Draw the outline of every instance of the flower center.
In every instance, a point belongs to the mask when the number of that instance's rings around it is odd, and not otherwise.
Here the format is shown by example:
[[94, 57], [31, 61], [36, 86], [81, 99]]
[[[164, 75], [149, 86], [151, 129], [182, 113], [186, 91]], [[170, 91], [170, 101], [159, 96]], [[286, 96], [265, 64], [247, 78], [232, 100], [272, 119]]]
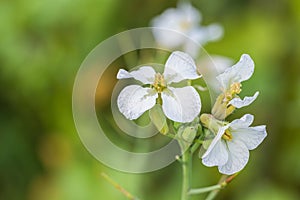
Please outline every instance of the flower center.
[[231, 141], [232, 139], [232, 135], [228, 129], [226, 130], [225, 131], [222, 137], [224, 140]]
[[159, 93], [161, 93], [166, 87], [166, 83], [164, 79], [164, 76], [159, 73], [156, 73], [155, 75], [155, 79], [153, 84], [152, 87]]
[[181, 22], [180, 23], [180, 28], [181, 28], [186, 31], [186, 30], [190, 29], [191, 25], [191, 22], [190, 22], [186, 20]]
[[230, 85], [230, 89], [228, 91], [227, 90], [225, 94], [225, 98], [228, 102], [229, 101], [234, 98], [234, 96], [238, 94], [242, 91], [241, 86], [242, 86], [241, 83], [237, 83], [239, 82], [235, 83], [234, 83]]

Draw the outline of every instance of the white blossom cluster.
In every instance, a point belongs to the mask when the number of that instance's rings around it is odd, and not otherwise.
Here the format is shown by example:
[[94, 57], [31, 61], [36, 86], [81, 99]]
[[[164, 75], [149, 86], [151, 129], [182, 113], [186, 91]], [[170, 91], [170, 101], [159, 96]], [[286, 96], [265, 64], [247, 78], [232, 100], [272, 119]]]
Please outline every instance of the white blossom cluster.
[[[205, 153], [201, 156], [203, 164], [208, 167], [217, 166], [219, 171], [224, 174], [230, 175], [238, 172], [244, 168], [249, 159], [249, 150], [255, 149], [264, 139], [267, 135], [266, 126], [251, 126], [255, 117], [250, 114], [245, 114], [241, 119], [236, 119], [231, 122], [226, 121], [227, 117], [232, 114], [234, 110], [250, 105], [258, 97], [259, 91], [250, 97], [240, 98], [239, 95], [241, 91], [242, 82], [247, 80], [253, 75], [254, 69], [254, 63], [251, 57], [247, 54], [243, 54], [238, 62], [232, 66], [227, 68], [220, 74], [216, 78], [221, 92], [217, 98], [210, 114], [200, 114], [202, 105], [200, 96], [195, 88], [191, 85], [187, 85], [183, 87], [177, 87], [173, 84], [188, 80], [189, 81], [201, 78], [201, 74], [198, 73], [194, 58], [198, 53], [196, 49], [191, 49], [188, 42], [171, 35], [165, 35], [154, 31], [153, 33], [158, 42], [170, 48], [176, 48], [181, 46], [184, 52], [180, 51], [175, 51], [171, 53], [165, 64], [163, 73], [156, 72], [152, 66], [143, 66], [136, 70], [129, 72], [121, 68], [117, 75], [117, 79], [125, 79], [132, 78], [140, 82], [141, 86], [136, 84], [127, 86], [122, 90], [118, 97], [117, 102], [120, 111], [127, 119], [132, 120], [137, 119], [148, 110], [151, 110], [155, 105], [159, 104], [165, 117], [174, 122], [185, 123], [194, 122], [197, 118], [199, 123], [214, 136]], [[201, 18], [201, 14], [188, 3], [178, 4], [178, 8], [170, 8], [152, 20], [152, 25], [155, 27], [170, 29], [184, 34], [196, 41], [203, 44], [209, 41], [213, 41], [221, 37], [223, 33], [221, 26], [215, 24], [204, 27], [199, 25]]]

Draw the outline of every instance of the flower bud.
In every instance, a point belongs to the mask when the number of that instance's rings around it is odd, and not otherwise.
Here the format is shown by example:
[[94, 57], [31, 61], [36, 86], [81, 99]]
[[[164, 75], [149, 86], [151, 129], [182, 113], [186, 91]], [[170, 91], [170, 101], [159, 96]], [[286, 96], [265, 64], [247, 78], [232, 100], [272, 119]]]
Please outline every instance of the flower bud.
[[204, 127], [208, 128], [210, 130], [215, 133], [217, 133], [219, 129], [219, 128], [222, 124], [222, 122], [214, 117], [213, 115], [204, 113], [200, 116], [200, 120]]
[[185, 128], [182, 134], [182, 137], [186, 142], [191, 143], [192, 143], [195, 137], [196, 137], [197, 129], [193, 126], [189, 126]]

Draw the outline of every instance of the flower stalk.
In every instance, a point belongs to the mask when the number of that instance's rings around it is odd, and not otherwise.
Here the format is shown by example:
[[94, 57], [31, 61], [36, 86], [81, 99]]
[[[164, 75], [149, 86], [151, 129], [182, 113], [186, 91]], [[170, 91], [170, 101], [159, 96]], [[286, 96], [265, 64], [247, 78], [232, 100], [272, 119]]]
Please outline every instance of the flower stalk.
[[[180, 147], [181, 147], [182, 155], [180, 161], [180, 162], [182, 166], [182, 189], [181, 200], [188, 200], [190, 196], [189, 191], [191, 189], [192, 175], [192, 167], [193, 153], [198, 149], [201, 144], [201, 142], [197, 141], [200, 139], [194, 138], [192, 139], [194, 140], [186, 149], [186, 147], [182, 141], [179, 141]], [[198, 131], [200, 128], [201, 127], [198, 127]]]
[[192, 157], [191, 150], [190, 152], [188, 148], [182, 155], [182, 189], [182, 193], [181, 200], [188, 200], [189, 198], [189, 193], [188, 193], [191, 186], [192, 168]]

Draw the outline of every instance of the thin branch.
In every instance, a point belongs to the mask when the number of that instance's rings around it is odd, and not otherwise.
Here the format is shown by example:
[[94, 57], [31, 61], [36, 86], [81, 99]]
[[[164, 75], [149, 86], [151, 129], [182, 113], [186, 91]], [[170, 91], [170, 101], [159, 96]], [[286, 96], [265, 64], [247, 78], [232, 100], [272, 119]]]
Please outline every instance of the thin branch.
[[[218, 185], [222, 186], [220, 187], [222, 188], [211, 191], [207, 197], [206, 196], [206, 200], [213, 200], [217, 195], [220, 191], [222, 189], [226, 187], [239, 173], [239, 172], [237, 173], [232, 175], [228, 177], [226, 175], [225, 177], [223, 175], [221, 178]], [[223, 182], [224, 177], [225, 178], [225, 179]]]
[[102, 171], [101, 176], [112, 185], [118, 190], [125, 196], [130, 200], [139, 200], [138, 198], [134, 196], [125, 189], [120, 185], [117, 183], [111, 178], [106, 174], [103, 172]]
[[221, 189], [222, 187], [222, 186], [218, 184], [216, 185], [210, 186], [201, 188], [193, 189], [190, 190], [188, 194], [191, 195], [199, 194], [209, 192], [213, 190]]
[[220, 190], [227, 186], [238, 174], [238, 173], [235, 174], [228, 177], [226, 175], [222, 176], [218, 184], [211, 186], [200, 188], [194, 189], [190, 189], [188, 193], [190, 195], [194, 195], [203, 193], [210, 192], [206, 199], [207, 200], [213, 200], [216, 196]]

